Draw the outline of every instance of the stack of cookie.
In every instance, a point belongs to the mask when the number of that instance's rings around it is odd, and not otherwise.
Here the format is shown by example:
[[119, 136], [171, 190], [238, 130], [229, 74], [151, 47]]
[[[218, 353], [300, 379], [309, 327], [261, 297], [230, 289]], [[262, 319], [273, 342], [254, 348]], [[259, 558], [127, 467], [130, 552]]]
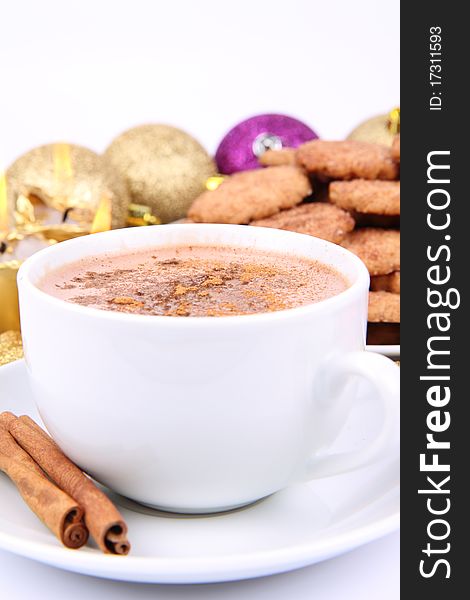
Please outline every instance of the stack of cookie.
[[347, 234], [340, 244], [362, 258], [371, 275], [371, 288], [369, 300], [369, 313], [368, 342], [372, 344], [399, 344], [400, 296], [400, 234], [399, 230], [400, 208], [400, 188], [399, 175], [400, 143], [398, 135], [391, 149], [384, 146], [357, 142], [332, 142], [316, 141], [305, 144], [296, 152], [297, 160], [308, 172], [316, 177], [329, 180], [328, 202], [349, 212], [356, 222], [355, 229]]
[[358, 141], [345, 141], [331, 142], [319, 140], [308, 142], [295, 150], [268, 151], [260, 159], [265, 169], [241, 172], [229, 177], [214, 191], [205, 192], [195, 200], [188, 213], [189, 220], [196, 222], [229, 223], [246, 224], [283, 229], [311, 235], [342, 245], [359, 256], [366, 265], [371, 276], [369, 311], [368, 344], [399, 344], [400, 298], [400, 236], [399, 232], [400, 198], [399, 167], [400, 149], [398, 135], [392, 148]]

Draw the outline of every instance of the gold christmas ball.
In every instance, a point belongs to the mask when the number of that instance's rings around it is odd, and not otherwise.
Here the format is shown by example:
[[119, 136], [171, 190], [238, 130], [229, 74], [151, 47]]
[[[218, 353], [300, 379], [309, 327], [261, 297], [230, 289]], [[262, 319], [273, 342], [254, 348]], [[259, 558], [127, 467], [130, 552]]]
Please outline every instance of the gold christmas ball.
[[390, 113], [373, 117], [365, 121], [358, 126], [348, 135], [347, 139], [375, 143], [387, 146], [391, 146], [394, 136], [400, 132], [400, 109], [393, 109]]
[[[86, 148], [66, 143], [56, 143], [37, 147], [18, 158], [7, 170], [6, 176], [9, 211], [15, 213], [16, 225], [23, 226], [37, 223], [54, 225], [73, 224], [84, 233], [125, 226], [129, 201], [129, 195], [125, 181], [107, 159]], [[95, 221], [97, 216], [101, 219], [101, 224]]]
[[164, 223], [170, 222], [184, 217], [194, 198], [204, 191], [207, 179], [216, 172], [215, 164], [203, 147], [195, 139], [185, 132], [167, 125], [150, 124], [133, 128], [123, 133], [114, 140], [104, 154], [126, 179], [133, 203], [150, 206], [154, 216]]
[[0, 366], [10, 363], [23, 357], [23, 349], [21, 335], [19, 331], [11, 330], [0, 333]]

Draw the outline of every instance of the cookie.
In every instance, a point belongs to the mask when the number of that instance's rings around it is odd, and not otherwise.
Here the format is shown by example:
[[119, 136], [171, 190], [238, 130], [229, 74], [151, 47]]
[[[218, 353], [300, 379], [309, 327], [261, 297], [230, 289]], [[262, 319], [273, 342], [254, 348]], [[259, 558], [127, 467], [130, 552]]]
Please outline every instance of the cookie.
[[253, 221], [251, 225], [276, 228], [310, 235], [339, 244], [344, 238], [347, 233], [353, 230], [355, 224], [354, 220], [349, 213], [337, 207], [327, 203], [317, 202], [313, 202], [282, 211], [273, 216], [264, 219]]
[[308, 172], [332, 179], [367, 179], [372, 180], [376, 179], [391, 180], [398, 179], [398, 167], [392, 158], [390, 148], [377, 144], [350, 140], [346, 141], [333, 141], [313, 140], [300, 146], [297, 151], [297, 160]]
[[373, 291], [385, 291], [397, 294], [401, 293], [400, 292], [400, 271], [396, 271], [387, 275], [383, 275], [375, 276], [371, 277], [370, 289]]
[[400, 270], [400, 231], [393, 229], [382, 229], [369, 227], [355, 230], [348, 234], [341, 243], [341, 245], [357, 255], [365, 264], [369, 271], [370, 275], [385, 275]]
[[290, 208], [299, 203], [312, 192], [310, 181], [301, 169], [293, 166], [277, 166], [240, 172], [226, 178], [216, 190], [203, 192], [193, 203], [188, 212], [188, 217], [196, 222], [246, 224], [253, 220], [268, 217], [284, 209]]
[[296, 150], [293, 148], [283, 148], [278, 150], [268, 150], [262, 154], [258, 159], [259, 163], [264, 166], [297, 165], [296, 156]]
[[369, 292], [368, 319], [369, 322], [378, 323], [400, 323], [400, 295], [384, 291], [379, 291], [377, 292]]
[[329, 198], [332, 203], [346, 210], [350, 210], [365, 214], [388, 215], [395, 216], [400, 214], [400, 181], [382, 181], [378, 180], [372, 181], [359, 179], [350, 181], [335, 181], [329, 184]]
[[391, 151], [391, 153], [392, 157], [395, 161], [400, 162], [400, 134], [399, 134], [394, 137], [392, 144]]

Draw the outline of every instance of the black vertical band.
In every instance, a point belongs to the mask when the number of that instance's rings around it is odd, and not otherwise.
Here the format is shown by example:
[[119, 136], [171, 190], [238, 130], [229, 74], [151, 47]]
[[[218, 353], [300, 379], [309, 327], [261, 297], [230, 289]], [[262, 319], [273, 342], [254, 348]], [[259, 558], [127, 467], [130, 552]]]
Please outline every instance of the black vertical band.
[[465, 183], [470, 174], [470, 151], [465, 148], [470, 129], [464, 107], [469, 101], [466, 96], [470, 33], [459, 3], [432, 0], [421, 4], [402, 3], [401, 26], [401, 67], [402, 71], [401, 138], [402, 326], [401, 340], [402, 406], [402, 598], [458, 598], [457, 589], [465, 590], [466, 566], [466, 543], [470, 528], [463, 512], [470, 511], [470, 497], [466, 491], [470, 468], [470, 422], [467, 418], [470, 401], [465, 375], [470, 372], [470, 345], [468, 319], [468, 281], [470, 277], [470, 192]]

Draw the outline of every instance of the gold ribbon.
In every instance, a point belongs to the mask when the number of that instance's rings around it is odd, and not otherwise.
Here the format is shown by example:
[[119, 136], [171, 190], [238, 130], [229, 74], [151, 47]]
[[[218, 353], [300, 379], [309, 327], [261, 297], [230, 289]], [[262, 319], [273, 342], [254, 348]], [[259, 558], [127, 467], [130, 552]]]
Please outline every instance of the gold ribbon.
[[151, 210], [149, 206], [135, 203], [131, 203], [129, 206], [129, 211], [127, 219], [127, 225], [133, 227], [137, 226], [141, 226], [156, 225], [161, 224], [161, 220], [157, 216], [153, 215]]

